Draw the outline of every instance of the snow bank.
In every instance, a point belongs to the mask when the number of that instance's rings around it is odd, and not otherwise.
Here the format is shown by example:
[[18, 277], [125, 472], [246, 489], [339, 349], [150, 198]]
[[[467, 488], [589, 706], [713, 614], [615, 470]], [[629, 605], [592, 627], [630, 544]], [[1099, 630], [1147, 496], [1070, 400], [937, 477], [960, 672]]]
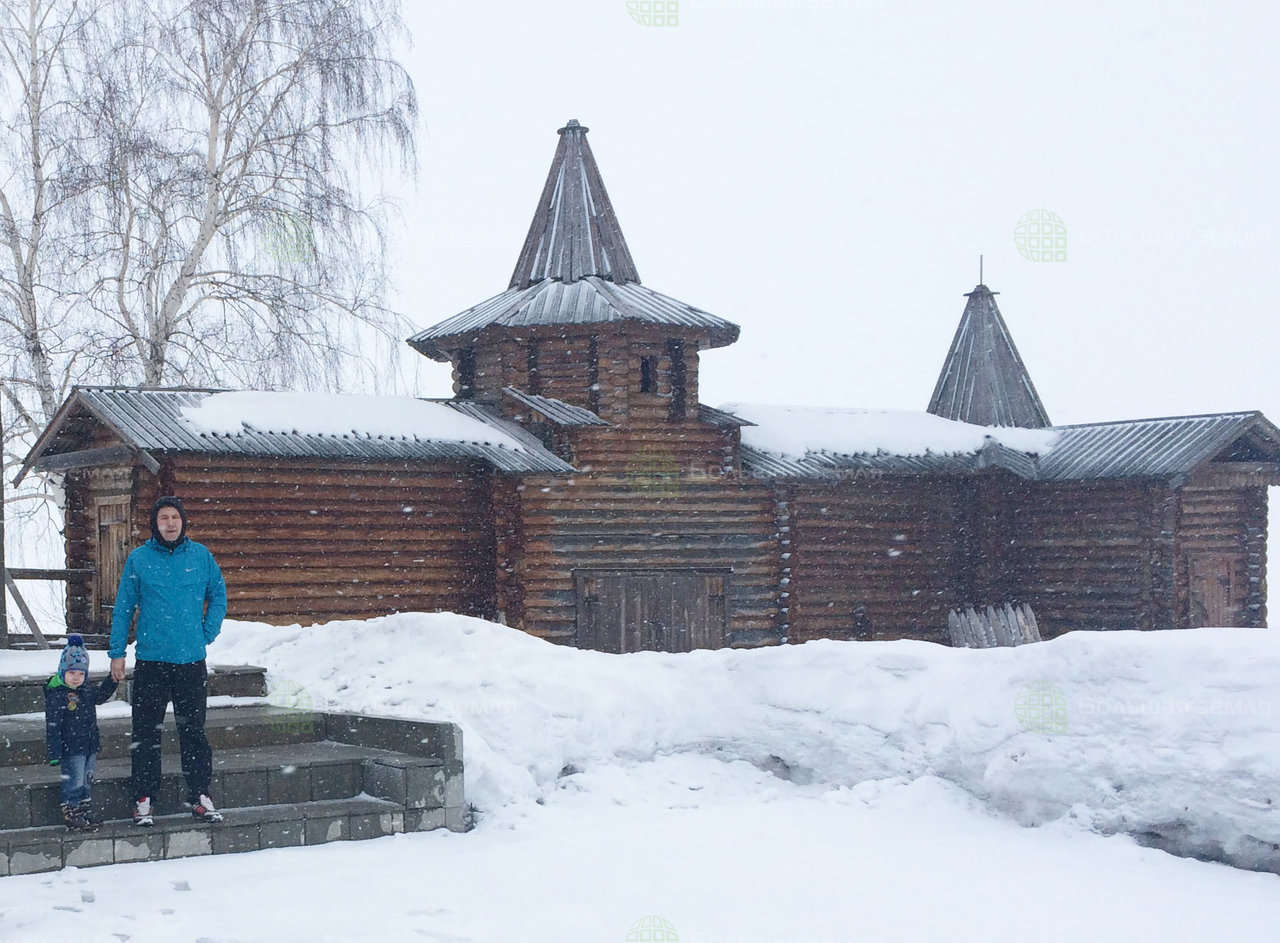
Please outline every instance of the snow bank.
[[1072, 821], [1103, 833], [1127, 833], [1178, 853], [1280, 871], [1280, 643], [1268, 630], [1210, 629], [1176, 632], [1072, 633], [1049, 642], [1014, 649], [966, 650], [908, 641], [879, 643], [822, 641], [774, 649], [615, 656], [554, 646], [512, 629], [453, 614], [406, 614], [360, 622], [337, 622], [305, 628], [230, 622], [209, 656], [218, 663], [254, 663], [269, 667], [269, 684], [295, 703], [457, 723], [463, 728], [469, 800], [496, 814], [551, 794], [563, 777], [684, 754], [747, 762], [795, 784], [843, 788], [870, 781], [939, 777], [1025, 825]]
[[945, 419], [928, 413], [902, 410], [874, 410], [729, 403], [717, 408], [757, 424], [742, 428], [742, 443], [778, 455], [802, 458], [808, 451], [847, 455], [885, 453], [897, 455], [950, 454], [968, 454], [978, 451], [991, 439], [1011, 449], [1036, 454], [1048, 452], [1058, 434], [1050, 430], [981, 426]]

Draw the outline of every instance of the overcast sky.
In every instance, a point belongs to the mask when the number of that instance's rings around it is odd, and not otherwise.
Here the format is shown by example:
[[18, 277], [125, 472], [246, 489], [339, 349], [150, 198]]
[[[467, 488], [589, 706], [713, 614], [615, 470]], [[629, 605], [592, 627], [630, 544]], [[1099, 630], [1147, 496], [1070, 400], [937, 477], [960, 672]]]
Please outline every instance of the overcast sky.
[[[575, 117], [591, 129], [588, 137], [644, 284], [740, 324], [741, 340], [703, 358], [701, 399], [924, 409], [984, 254], [986, 277], [1053, 422], [1064, 423], [1256, 408], [1280, 422], [1276, 258], [1277, 68], [1267, 54], [1280, 22], [1275, 3], [968, 4], [794, 0], [678, 0], [677, 26], [635, 23], [627, 0], [522, 3], [432, 0], [405, 9], [415, 45], [408, 61], [421, 99], [420, 171], [416, 187], [400, 197], [405, 220], [393, 230], [398, 307], [424, 328], [506, 288], [564, 123]], [[1031, 261], [1014, 244], [1020, 219], [1043, 209], [1060, 217], [1067, 236], [1065, 261]], [[425, 362], [415, 378], [420, 395], [448, 394], [448, 369]]]

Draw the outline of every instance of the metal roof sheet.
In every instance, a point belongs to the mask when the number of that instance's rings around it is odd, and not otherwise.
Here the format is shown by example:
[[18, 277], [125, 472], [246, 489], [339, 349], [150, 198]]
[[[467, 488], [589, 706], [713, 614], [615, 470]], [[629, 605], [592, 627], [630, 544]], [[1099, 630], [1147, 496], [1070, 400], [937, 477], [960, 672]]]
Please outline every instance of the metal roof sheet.
[[698, 403], [700, 421], [712, 425], [733, 427], [754, 426], [755, 423], [727, 412], [710, 407], [704, 404]]
[[997, 466], [1029, 480], [1085, 480], [1135, 477], [1174, 478], [1187, 474], [1218, 455], [1246, 432], [1271, 445], [1274, 461], [1280, 462], [1280, 431], [1257, 411], [1243, 412], [1049, 427], [1059, 436], [1047, 453], [1037, 456], [1011, 449], [992, 441], [978, 451], [964, 454], [911, 456], [883, 453], [852, 455], [811, 452], [802, 457], [777, 455], [743, 445], [741, 452], [744, 471], [755, 477], [840, 478], [861, 471], [877, 474], [967, 474]]
[[504, 387], [502, 392], [560, 426], [606, 426], [611, 425], [591, 410], [570, 404], [554, 398], [524, 392], [514, 387]]
[[449, 360], [444, 339], [475, 333], [492, 326], [516, 327], [618, 323], [627, 321], [665, 326], [702, 329], [709, 332], [711, 346], [724, 346], [737, 339], [739, 328], [735, 324], [634, 282], [620, 285], [590, 276], [573, 282], [546, 280], [524, 289], [510, 289], [410, 337], [407, 342], [420, 352], [439, 360]]
[[510, 288], [524, 288], [544, 279], [572, 281], [588, 275], [596, 275], [620, 283], [640, 280], [587, 139], [588, 128], [571, 119], [566, 126], [558, 129], [559, 141], [537, 208], [510, 282]]
[[1050, 421], [995, 301], [994, 293], [983, 283], [966, 295], [968, 301], [927, 409], [930, 414], [978, 425], [1041, 428], [1050, 426]]
[[[512, 448], [495, 439], [463, 442], [364, 434], [330, 435], [265, 432], [249, 429], [232, 435], [201, 431], [182, 417], [183, 408], [197, 405], [217, 390], [106, 388], [76, 388], [58, 414], [63, 421], [77, 403], [115, 431], [127, 444], [142, 450], [290, 457], [318, 457], [342, 459], [480, 460], [503, 472], [571, 472], [573, 468], [545, 449], [537, 439], [515, 425], [482, 410], [461, 410], [495, 430], [518, 440], [520, 448]], [[52, 425], [28, 458], [29, 466], [57, 436]]]

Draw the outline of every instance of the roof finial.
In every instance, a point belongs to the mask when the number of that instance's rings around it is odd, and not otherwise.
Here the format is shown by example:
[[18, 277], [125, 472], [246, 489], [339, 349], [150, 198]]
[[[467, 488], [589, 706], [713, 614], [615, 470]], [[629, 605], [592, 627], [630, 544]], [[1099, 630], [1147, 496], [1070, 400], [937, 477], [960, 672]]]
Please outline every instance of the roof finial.
[[578, 131], [584, 134], [590, 129], [580, 125], [579, 121], [576, 119], [570, 119], [564, 127], [558, 129], [557, 134], [563, 134], [567, 131]]
[[984, 255], [980, 254], [980, 270], [979, 285], [983, 284], [983, 256]]

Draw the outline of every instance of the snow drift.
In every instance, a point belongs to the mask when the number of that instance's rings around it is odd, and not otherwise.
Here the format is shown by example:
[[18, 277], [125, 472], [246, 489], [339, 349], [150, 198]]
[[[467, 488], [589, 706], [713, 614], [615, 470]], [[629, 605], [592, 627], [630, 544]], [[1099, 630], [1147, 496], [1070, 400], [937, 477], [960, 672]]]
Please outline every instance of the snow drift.
[[821, 641], [783, 648], [614, 655], [558, 647], [509, 628], [454, 614], [406, 614], [366, 621], [286, 628], [230, 622], [209, 657], [216, 662], [266, 665], [270, 687], [288, 702], [458, 723], [464, 731], [468, 799], [488, 814], [545, 797], [566, 775], [686, 753], [749, 762], [785, 780], [840, 789], [875, 780], [944, 779], [1026, 826], [1072, 821], [1100, 833], [1125, 833], [1174, 853], [1280, 872], [1280, 715], [1276, 701], [1280, 648], [1267, 629], [1208, 629], [1174, 632], [1072, 633], [1052, 641], [1013, 649], [965, 650], [909, 641], [876, 643]]

